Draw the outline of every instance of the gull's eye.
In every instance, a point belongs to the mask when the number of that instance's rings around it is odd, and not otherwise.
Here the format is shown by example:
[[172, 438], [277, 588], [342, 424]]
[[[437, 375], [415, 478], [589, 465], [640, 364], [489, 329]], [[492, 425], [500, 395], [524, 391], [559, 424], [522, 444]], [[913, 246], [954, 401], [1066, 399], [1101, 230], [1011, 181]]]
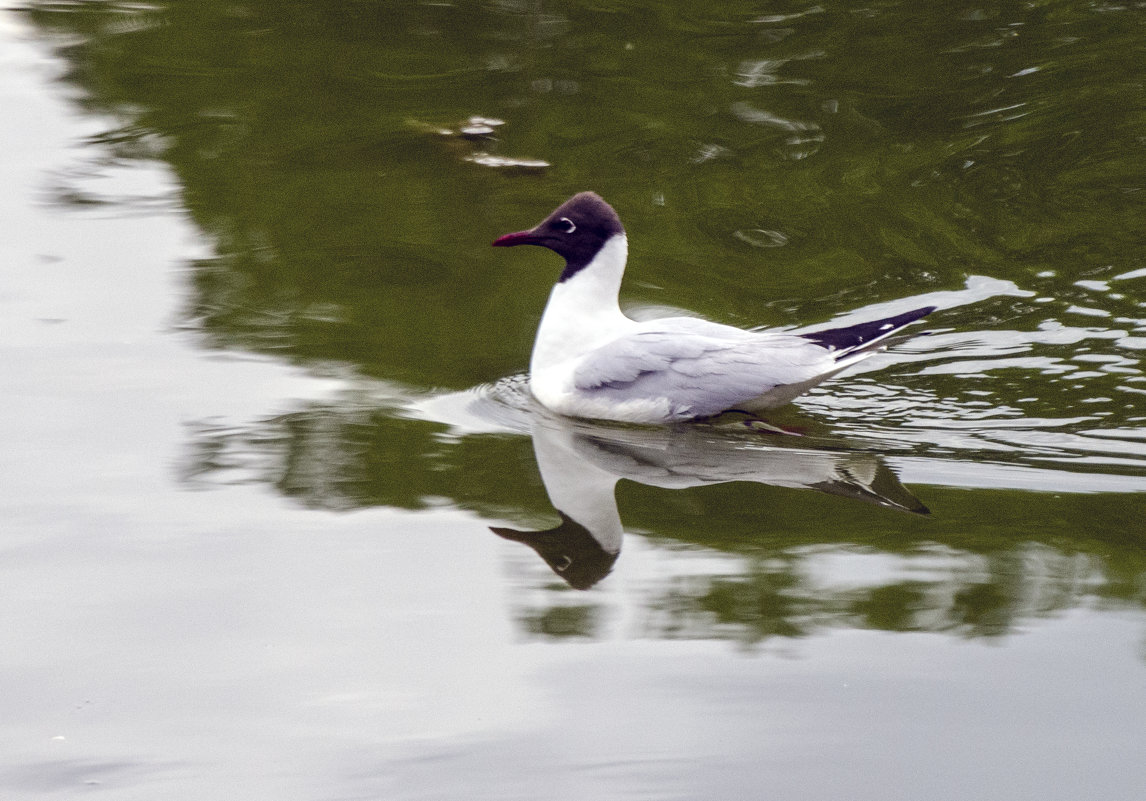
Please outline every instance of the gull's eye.
[[576, 229], [576, 225], [573, 221], [566, 217], [563, 217], [558, 220], [558, 225], [564, 227], [564, 233], [573, 233]]

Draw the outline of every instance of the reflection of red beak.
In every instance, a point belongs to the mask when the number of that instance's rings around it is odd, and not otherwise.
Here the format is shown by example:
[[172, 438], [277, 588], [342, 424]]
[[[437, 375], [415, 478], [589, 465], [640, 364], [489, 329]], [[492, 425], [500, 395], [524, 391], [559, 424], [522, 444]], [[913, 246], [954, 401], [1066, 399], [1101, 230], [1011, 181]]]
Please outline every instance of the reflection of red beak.
[[533, 230], [529, 230], [519, 232], [511, 233], [501, 236], [491, 244], [495, 247], [504, 247], [528, 244], [541, 244], [538, 237]]

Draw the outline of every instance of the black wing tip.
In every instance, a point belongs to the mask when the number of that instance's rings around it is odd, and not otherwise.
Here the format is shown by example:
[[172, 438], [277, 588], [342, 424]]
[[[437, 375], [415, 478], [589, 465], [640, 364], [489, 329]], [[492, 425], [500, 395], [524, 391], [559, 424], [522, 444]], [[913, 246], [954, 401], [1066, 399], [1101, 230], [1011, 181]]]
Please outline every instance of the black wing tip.
[[938, 306], [926, 306], [897, 315], [855, 325], [807, 333], [800, 336], [824, 347], [839, 351], [847, 351], [856, 349], [883, 339], [897, 330], [928, 315], [937, 310]]
[[927, 306], [879, 320], [874, 322], [882, 324], [891, 323], [896, 329], [929, 315], [937, 310], [938, 306]]

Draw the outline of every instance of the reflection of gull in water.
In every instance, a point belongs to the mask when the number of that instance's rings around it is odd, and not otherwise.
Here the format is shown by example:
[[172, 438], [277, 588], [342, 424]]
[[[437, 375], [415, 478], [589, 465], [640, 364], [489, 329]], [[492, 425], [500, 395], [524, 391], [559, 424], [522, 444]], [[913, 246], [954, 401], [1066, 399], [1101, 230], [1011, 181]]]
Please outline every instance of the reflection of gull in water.
[[620, 429], [539, 417], [531, 426], [535, 455], [550, 500], [562, 518], [559, 526], [539, 531], [492, 528], [500, 536], [530, 545], [571, 587], [587, 589], [606, 575], [619, 555], [624, 531], [613, 492], [621, 477], [652, 486], [676, 489], [735, 481], [752, 481], [775, 486], [810, 489], [925, 515], [928, 510], [900, 484], [894, 473], [875, 454], [850, 451], [831, 451], [768, 445], [698, 427], [675, 429]]
[[574, 588], [587, 589], [606, 575], [619, 555], [624, 531], [615, 499], [614, 488], [620, 475], [598, 464], [577, 451], [581, 441], [587, 444], [591, 441], [554, 421], [554, 425], [535, 424], [532, 429], [534, 449], [542, 479], [551, 502], [561, 517], [561, 524], [548, 530], [522, 531], [506, 528], [492, 527], [493, 531], [503, 537], [529, 545], [561, 576]]

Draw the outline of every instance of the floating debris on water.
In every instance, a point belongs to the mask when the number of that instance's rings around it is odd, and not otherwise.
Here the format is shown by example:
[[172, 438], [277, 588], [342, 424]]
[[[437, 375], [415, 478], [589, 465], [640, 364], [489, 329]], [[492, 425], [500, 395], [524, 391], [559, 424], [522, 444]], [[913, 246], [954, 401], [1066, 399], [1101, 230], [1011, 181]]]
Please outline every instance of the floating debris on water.
[[[449, 127], [428, 123], [414, 119], [407, 120], [408, 126], [422, 133], [439, 137], [445, 140], [449, 148], [457, 153], [462, 160], [485, 167], [508, 171], [536, 172], [551, 167], [550, 163], [537, 158], [503, 156], [488, 151], [490, 144], [498, 142], [497, 129], [506, 124], [504, 120], [474, 114], [461, 123]], [[472, 151], [470, 143], [482, 142], [486, 149]]]
[[538, 159], [505, 157], [482, 152], [466, 156], [465, 160], [479, 165], [498, 169], [532, 171], [544, 170], [552, 165], [548, 162]]
[[479, 116], [471, 116], [466, 123], [461, 126], [459, 132], [461, 136], [472, 139], [483, 138], [492, 138], [497, 128], [505, 124], [504, 120]]

